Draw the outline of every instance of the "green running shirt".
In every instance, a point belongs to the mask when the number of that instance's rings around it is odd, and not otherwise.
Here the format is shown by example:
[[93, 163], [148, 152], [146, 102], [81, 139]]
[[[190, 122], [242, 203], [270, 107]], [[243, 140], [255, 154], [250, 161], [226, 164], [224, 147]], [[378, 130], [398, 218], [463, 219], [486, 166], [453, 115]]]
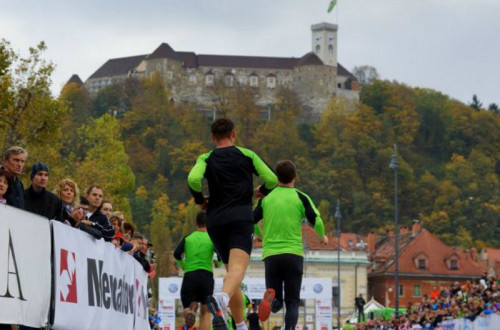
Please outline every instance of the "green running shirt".
[[[174, 257], [179, 266], [183, 269], [185, 273], [197, 270], [205, 270], [213, 272], [213, 266], [214, 246], [207, 232], [199, 230], [188, 235], [183, 238], [174, 251]], [[184, 261], [182, 258], [182, 254], [184, 254]]]
[[254, 211], [254, 222], [256, 223], [263, 218], [263, 228], [262, 233], [263, 243], [262, 260], [269, 256], [288, 253], [303, 256], [302, 229], [302, 219], [306, 218], [313, 227], [319, 236], [323, 237], [325, 233], [324, 225], [319, 213], [309, 196], [295, 188], [278, 186], [267, 196], [260, 200]]

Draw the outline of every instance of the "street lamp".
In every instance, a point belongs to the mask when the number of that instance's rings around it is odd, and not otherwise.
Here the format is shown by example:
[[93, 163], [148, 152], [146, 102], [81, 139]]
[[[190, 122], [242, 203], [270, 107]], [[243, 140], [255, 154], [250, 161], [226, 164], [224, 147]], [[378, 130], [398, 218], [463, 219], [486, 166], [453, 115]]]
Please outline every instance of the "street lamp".
[[337, 328], [340, 329], [340, 308], [341, 304], [340, 295], [340, 246], [341, 226], [341, 222], [342, 216], [340, 210], [340, 202], [338, 198], [337, 201], [336, 209], [334, 217], [337, 221], [337, 230], [336, 234], [337, 238], [337, 262], [338, 260], [337, 267], [337, 295], [338, 299], [337, 310]]
[[399, 302], [399, 291], [398, 276], [399, 268], [398, 262], [399, 256], [398, 245], [399, 227], [398, 223], [399, 219], [398, 208], [398, 172], [399, 166], [397, 158], [397, 147], [394, 143], [394, 153], [392, 154], [391, 161], [389, 167], [394, 170], [395, 194], [394, 193], [395, 215], [395, 258], [394, 262], [395, 264], [395, 315], [396, 319], [398, 318]]

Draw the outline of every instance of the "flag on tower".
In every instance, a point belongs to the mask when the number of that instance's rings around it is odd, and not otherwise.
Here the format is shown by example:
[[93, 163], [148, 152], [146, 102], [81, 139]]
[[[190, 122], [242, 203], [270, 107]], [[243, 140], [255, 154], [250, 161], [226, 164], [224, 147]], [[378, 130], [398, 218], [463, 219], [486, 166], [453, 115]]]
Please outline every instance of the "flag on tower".
[[337, 0], [331, 0], [330, 3], [330, 4], [327, 11], [329, 14], [332, 11], [337, 3]]

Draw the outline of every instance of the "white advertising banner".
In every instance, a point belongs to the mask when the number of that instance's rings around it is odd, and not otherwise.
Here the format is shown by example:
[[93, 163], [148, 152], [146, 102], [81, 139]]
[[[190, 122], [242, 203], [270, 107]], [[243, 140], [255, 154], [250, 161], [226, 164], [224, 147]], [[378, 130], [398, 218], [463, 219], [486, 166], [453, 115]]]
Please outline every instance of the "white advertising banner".
[[[331, 329], [332, 315], [332, 307], [331, 303], [332, 299], [332, 282], [331, 278], [303, 278], [300, 296], [303, 299], [314, 299], [316, 304], [316, 330]], [[162, 325], [162, 329], [175, 329], [175, 299], [180, 299], [180, 290], [182, 283], [182, 278], [179, 277], [159, 278], [159, 306], [161, 313]], [[262, 299], [266, 289], [264, 278], [254, 278], [246, 277], [243, 281], [247, 288], [246, 294], [251, 299]], [[219, 277], [215, 279], [215, 292], [220, 292], [222, 287], [223, 279]]]
[[48, 315], [50, 302], [51, 284], [50, 254], [51, 248], [50, 226], [48, 219], [0, 203], [0, 323], [19, 324], [39, 328], [48, 322]]
[[55, 307], [53, 329], [76, 329], [149, 329], [144, 325], [148, 323], [147, 289], [147, 275], [139, 264], [134, 258], [101, 239], [98, 240], [80, 230], [72, 228], [54, 220], [53, 225], [55, 289], [54, 287]]

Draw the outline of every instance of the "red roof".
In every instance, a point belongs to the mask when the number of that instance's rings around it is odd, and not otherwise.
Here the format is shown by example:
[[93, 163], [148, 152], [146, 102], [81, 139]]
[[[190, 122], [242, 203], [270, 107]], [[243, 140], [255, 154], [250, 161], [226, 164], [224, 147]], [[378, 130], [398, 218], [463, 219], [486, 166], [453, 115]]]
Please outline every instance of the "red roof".
[[[483, 274], [487, 270], [485, 266], [477, 260], [477, 256], [472, 257], [474, 253], [469, 250], [462, 248], [455, 248], [447, 245], [427, 230], [424, 229], [414, 237], [411, 233], [399, 235], [399, 247], [400, 251], [399, 262], [399, 272], [409, 274], [457, 275], [464, 276], [478, 276]], [[372, 273], [383, 273], [395, 271], [394, 258], [394, 236], [383, 240], [377, 247], [371, 258], [376, 264], [378, 260], [380, 264]], [[417, 259], [426, 259], [426, 269], [419, 269]], [[447, 263], [451, 259], [457, 260], [457, 269], [451, 269]]]

